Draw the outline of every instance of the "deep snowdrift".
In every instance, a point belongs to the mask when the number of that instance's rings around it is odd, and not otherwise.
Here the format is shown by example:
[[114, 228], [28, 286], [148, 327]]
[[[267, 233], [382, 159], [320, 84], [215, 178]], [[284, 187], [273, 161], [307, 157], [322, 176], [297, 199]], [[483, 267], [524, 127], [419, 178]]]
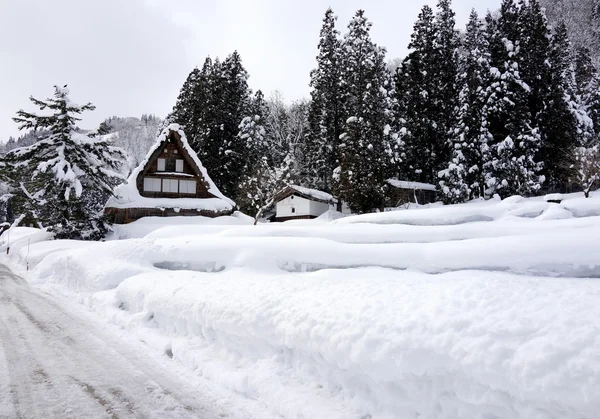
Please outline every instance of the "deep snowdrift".
[[272, 411], [288, 418], [595, 418], [600, 408], [600, 203], [599, 195], [586, 200], [571, 194], [561, 204], [515, 197], [506, 200], [348, 217], [327, 224], [317, 221], [252, 226], [241, 216], [211, 220], [199, 218], [184, 220], [146, 220], [123, 227], [117, 236], [139, 238], [74, 247], [70, 242], [43, 242], [19, 249], [19, 257], [36, 266], [29, 277], [36, 283], [59, 284], [79, 293], [79, 300], [149, 344], [219, 384], [266, 402]]

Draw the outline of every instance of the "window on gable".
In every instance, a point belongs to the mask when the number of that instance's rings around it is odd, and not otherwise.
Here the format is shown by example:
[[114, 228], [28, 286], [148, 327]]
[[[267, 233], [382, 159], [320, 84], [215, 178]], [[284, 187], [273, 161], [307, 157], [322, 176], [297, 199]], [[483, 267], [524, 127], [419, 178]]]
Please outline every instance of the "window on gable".
[[293, 213], [295, 213], [295, 208], [292, 208], [291, 211]]
[[155, 178], [151, 178], [145, 177], [147, 178], [144, 178], [143, 190], [146, 192], [160, 192], [161, 190], [161, 179]]
[[165, 170], [168, 172], [175, 172], [176, 166], [175, 159], [173, 158], [168, 158], [166, 159]]
[[178, 185], [178, 180], [176, 179], [163, 179], [162, 182], [162, 192], [173, 193], [177, 193], [179, 192]]
[[165, 167], [166, 159], [162, 158], [159, 158], [157, 164], [157, 171], [165, 171]]
[[183, 172], [184, 170], [184, 163], [182, 159], [178, 159], [176, 160], [176, 164], [175, 171], [178, 172]]
[[186, 194], [195, 194], [196, 192], [196, 181], [194, 180], [179, 180], [179, 193]]

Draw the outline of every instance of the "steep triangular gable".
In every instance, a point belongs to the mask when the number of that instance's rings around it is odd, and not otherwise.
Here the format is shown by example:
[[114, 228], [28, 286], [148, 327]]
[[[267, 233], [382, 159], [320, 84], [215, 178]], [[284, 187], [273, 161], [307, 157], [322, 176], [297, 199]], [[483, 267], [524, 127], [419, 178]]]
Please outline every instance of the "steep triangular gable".
[[206, 169], [202, 164], [198, 157], [189, 144], [183, 130], [179, 124], [171, 124], [162, 131], [155, 143], [148, 152], [145, 158], [136, 169], [134, 169], [127, 182], [137, 184], [138, 177], [143, 176], [144, 169], [150, 167], [150, 161], [158, 159], [160, 152], [164, 149], [166, 142], [170, 135], [176, 134], [179, 137], [177, 143], [186, 156], [191, 161], [190, 166], [194, 168], [201, 177], [207, 187], [207, 191], [216, 198], [221, 199], [229, 203], [230, 205], [235, 206], [235, 202], [223, 195], [208, 174]]
[[[156, 142], [151, 148], [141, 163], [133, 170], [125, 184], [119, 186], [115, 191], [115, 197], [111, 198], [107, 204], [106, 208], [177, 208], [202, 209], [217, 212], [232, 211], [235, 206], [234, 202], [222, 194], [210, 177], [196, 154], [190, 146], [181, 127], [177, 124], [171, 124], [161, 132]], [[142, 182], [146, 174], [153, 177], [154, 173], [148, 173], [149, 169], [158, 158], [168, 143], [169, 138], [173, 139], [181, 153], [182, 157], [192, 170], [193, 179], [202, 180], [207, 192], [206, 197], [150, 197], [141, 195], [138, 180]], [[184, 174], [178, 172], [175, 176]]]
[[157, 174], [158, 172], [152, 170], [157, 164], [158, 159], [164, 155], [164, 150], [170, 145], [174, 145], [179, 152], [177, 157], [184, 161], [184, 167], [189, 167], [193, 176], [199, 180], [205, 192], [207, 197], [218, 198], [210, 190], [210, 185], [202, 171], [195, 160], [190, 153], [197, 154], [189, 147], [185, 147], [183, 142], [185, 139], [178, 131], [172, 130], [168, 130], [168, 135], [160, 135], [155, 148], [150, 155], [150, 152], [147, 156], [145, 165], [141, 165], [141, 170], [137, 176], [136, 183], [141, 193], [142, 191], [143, 178], [148, 174]]

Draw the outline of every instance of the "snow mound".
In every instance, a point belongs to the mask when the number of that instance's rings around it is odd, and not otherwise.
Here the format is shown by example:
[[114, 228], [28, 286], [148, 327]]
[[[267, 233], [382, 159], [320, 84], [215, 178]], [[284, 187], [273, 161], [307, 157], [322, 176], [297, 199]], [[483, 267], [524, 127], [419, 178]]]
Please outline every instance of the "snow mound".
[[494, 200], [486, 201], [475, 201], [464, 204], [423, 208], [410, 208], [403, 210], [346, 217], [333, 222], [344, 224], [364, 223], [381, 224], [401, 224], [423, 226], [435, 226], [463, 224], [482, 221], [493, 221], [512, 216], [526, 218], [535, 218], [541, 216], [547, 210], [552, 207], [563, 209], [562, 213], [569, 212], [575, 217], [581, 217], [600, 216], [600, 195], [595, 195], [590, 198], [584, 198], [582, 193], [563, 195], [561, 204], [547, 202], [542, 198], [524, 198], [520, 196], [512, 196], [499, 202]]
[[127, 234], [144, 238], [94, 243], [74, 249], [70, 243], [33, 243], [30, 250], [35, 259], [29, 280], [36, 283], [65, 286], [80, 293], [79, 300], [154, 348], [171, 353], [174, 359], [217, 384], [263, 402], [275, 414], [287, 418], [419, 418], [423, 419], [488, 418], [596, 418], [600, 407], [597, 391], [600, 381], [600, 236], [599, 195], [585, 200], [580, 194], [564, 195], [560, 204], [546, 202], [543, 198], [499, 200], [356, 216], [330, 221], [254, 225], [243, 215], [208, 220], [202, 217], [145, 219], [124, 227]]

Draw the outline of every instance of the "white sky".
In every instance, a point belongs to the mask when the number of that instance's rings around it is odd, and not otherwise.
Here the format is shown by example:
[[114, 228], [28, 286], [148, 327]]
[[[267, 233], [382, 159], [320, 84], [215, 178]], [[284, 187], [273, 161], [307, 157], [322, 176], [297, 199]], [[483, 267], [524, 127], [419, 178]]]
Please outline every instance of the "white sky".
[[[93, 102], [98, 108], [84, 116], [82, 127], [93, 128], [107, 116], [139, 116], [143, 113], [153, 113], [162, 117], [170, 111], [185, 79], [194, 66], [201, 66], [207, 55], [223, 57], [237, 48], [250, 75], [249, 83], [253, 89], [261, 89], [267, 94], [278, 89], [289, 102], [309, 95], [309, 72], [315, 65], [319, 32], [325, 10], [331, 6], [338, 17], [338, 29], [344, 34], [349, 20], [357, 9], [364, 8], [367, 16], [373, 23], [372, 39], [388, 49], [388, 59], [404, 56], [414, 22], [424, 2], [435, 6], [436, 0], [133, 0], [0, 0], [0, 140], [4, 141], [11, 135], [18, 136], [16, 124], [11, 119], [19, 109], [34, 110], [27, 97], [47, 98], [53, 94], [53, 85], [68, 85], [74, 102]], [[463, 27], [473, 6], [481, 13], [499, 7], [500, 0], [453, 0], [458, 24]]]

